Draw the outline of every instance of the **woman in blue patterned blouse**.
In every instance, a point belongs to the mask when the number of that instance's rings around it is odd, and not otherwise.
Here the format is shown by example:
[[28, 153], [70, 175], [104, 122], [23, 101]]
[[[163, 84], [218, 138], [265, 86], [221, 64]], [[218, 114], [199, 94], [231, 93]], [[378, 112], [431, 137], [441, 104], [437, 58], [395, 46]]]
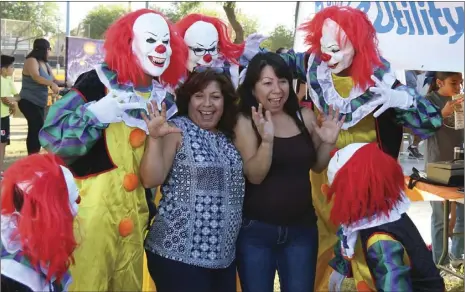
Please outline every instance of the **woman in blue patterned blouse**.
[[157, 215], [146, 239], [145, 246], [149, 271], [159, 292], [197, 291], [202, 292], [236, 292], [235, 244], [241, 224], [243, 199], [245, 186], [241, 158], [232, 142], [237, 115], [237, 97], [232, 83], [220, 68], [198, 70], [191, 74], [186, 82], [177, 91], [178, 116], [166, 122], [166, 107], [161, 105], [161, 112], [156, 104], [152, 104], [153, 111], [149, 111], [149, 117], [144, 117], [150, 134], [140, 168], [142, 181], [146, 188], [161, 186], [162, 197]]

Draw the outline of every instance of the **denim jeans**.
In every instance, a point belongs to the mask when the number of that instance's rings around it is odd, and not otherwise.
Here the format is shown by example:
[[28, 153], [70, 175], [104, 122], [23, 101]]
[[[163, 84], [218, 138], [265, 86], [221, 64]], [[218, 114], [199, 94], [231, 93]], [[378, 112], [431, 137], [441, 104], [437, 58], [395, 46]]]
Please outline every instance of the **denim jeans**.
[[282, 292], [309, 292], [313, 291], [314, 287], [318, 249], [318, 230], [316, 226], [312, 227], [296, 226], [280, 226], [269, 224], [254, 220], [244, 219], [243, 224], [237, 242], [237, 254], [236, 258], [237, 266], [243, 292], [273, 292], [275, 273], [278, 271], [280, 282]]
[[146, 249], [147, 263], [148, 269], [158, 292], [236, 292], [236, 266], [234, 262], [228, 267], [221, 269], [212, 269], [199, 267], [168, 259], [160, 256]]
[[[432, 201], [431, 204], [432, 210], [431, 225], [432, 247], [433, 261], [437, 264], [442, 254], [443, 246], [444, 217], [444, 207], [443, 202], [437, 201]], [[452, 247], [449, 252], [453, 259], [461, 259], [464, 252], [464, 240], [463, 235], [457, 235], [452, 237]], [[454, 230], [455, 233], [464, 232], [464, 205], [456, 202], [456, 222]], [[447, 256], [444, 263], [446, 264], [449, 263], [449, 257]]]

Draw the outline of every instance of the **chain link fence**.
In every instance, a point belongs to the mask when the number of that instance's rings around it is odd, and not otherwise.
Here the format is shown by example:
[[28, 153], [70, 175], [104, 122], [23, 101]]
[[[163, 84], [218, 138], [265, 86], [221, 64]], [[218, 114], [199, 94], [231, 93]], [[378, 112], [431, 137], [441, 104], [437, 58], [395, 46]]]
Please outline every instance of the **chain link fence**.
[[26, 56], [31, 49], [34, 38], [32, 34], [31, 23], [28, 21], [24, 21], [8, 19], [1, 19], [0, 27], [1, 29], [0, 33], [1, 39], [1, 54], [15, 55], [15, 56], [19, 55]]

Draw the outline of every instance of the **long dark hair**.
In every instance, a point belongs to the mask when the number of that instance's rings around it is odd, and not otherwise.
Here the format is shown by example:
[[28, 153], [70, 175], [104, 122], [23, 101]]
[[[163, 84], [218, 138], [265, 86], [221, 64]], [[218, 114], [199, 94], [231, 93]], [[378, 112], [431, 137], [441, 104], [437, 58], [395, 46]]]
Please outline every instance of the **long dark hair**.
[[223, 113], [218, 123], [217, 128], [219, 131], [232, 140], [234, 139], [234, 130], [237, 120], [238, 109], [237, 104], [239, 99], [230, 78], [223, 73], [219, 73], [211, 69], [207, 69], [204, 71], [191, 73], [186, 81], [176, 91], [176, 104], [178, 108], [178, 116], [188, 116], [188, 110], [190, 99], [194, 94], [203, 90], [212, 82], [216, 81], [219, 85], [224, 99]]
[[[311, 143], [311, 137], [304, 123], [300, 105], [299, 104], [298, 98], [292, 86], [293, 82], [293, 78], [292, 73], [289, 67], [282, 58], [278, 54], [270, 52], [265, 53], [261, 53], [254, 56], [248, 65], [246, 74], [243, 82], [238, 89], [238, 93], [240, 97], [239, 108], [239, 112], [247, 118], [251, 119], [251, 106], [258, 108], [258, 103], [253, 91], [255, 84], [259, 81], [262, 70], [267, 66], [271, 66], [278, 78], [285, 78], [289, 84], [289, 96], [283, 107], [283, 111], [293, 118], [299, 129], [309, 140]], [[253, 123], [252, 122], [259, 143], [261, 142], [261, 138], [258, 133]]]
[[431, 81], [431, 83], [429, 87], [428, 92], [429, 93], [434, 91], [435, 92], [439, 90], [439, 88], [437, 84], [437, 80], [439, 80], [443, 81], [452, 76], [462, 74], [459, 72], [444, 72], [436, 71]]
[[33, 49], [26, 57], [26, 59], [31, 58], [31, 57], [36, 59], [39, 61], [48, 62], [48, 57], [47, 59], [48, 52], [50, 49], [50, 43], [46, 39], [40, 38], [39, 39], [35, 39], [33, 45]]

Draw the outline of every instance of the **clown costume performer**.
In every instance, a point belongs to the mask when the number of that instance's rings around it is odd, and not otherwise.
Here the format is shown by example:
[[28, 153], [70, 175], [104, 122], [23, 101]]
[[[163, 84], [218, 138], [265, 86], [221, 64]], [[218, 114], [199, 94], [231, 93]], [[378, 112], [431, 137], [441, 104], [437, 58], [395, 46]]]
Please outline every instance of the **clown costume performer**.
[[82, 201], [79, 213], [82, 242], [75, 253], [76, 265], [71, 271], [74, 281], [71, 287], [72, 291], [140, 291], [142, 287], [144, 233], [149, 221], [149, 206], [153, 202], [150, 192], [141, 185], [139, 177], [139, 164], [143, 154], [146, 135], [148, 131], [140, 113], [145, 112], [147, 101], [155, 100], [160, 108], [163, 101], [167, 106], [168, 116], [172, 116], [177, 111], [170, 88], [176, 85], [186, 68], [187, 49], [182, 39], [174, 31], [171, 24], [158, 12], [146, 8], [128, 14], [116, 21], [107, 31], [104, 46], [106, 52], [105, 61], [93, 70], [81, 75], [72, 90], [52, 106], [40, 134], [40, 140], [43, 147], [63, 158], [68, 164], [76, 179], [82, 195]]
[[[319, 11], [311, 20], [300, 27], [306, 34], [305, 38], [306, 44], [310, 46], [309, 52], [281, 54], [299, 79], [306, 82], [317, 114], [322, 111], [327, 114], [331, 105], [346, 117], [336, 144], [336, 148], [342, 148], [351, 143], [362, 142], [368, 143], [376, 141], [384, 152], [397, 159], [404, 126], [412, 129], [414, 133], [423, 139], [433, 134], [442, 124], [442, 118], [439, 110], [414, 89], [401, 84], [396, 78], [389, 62], [380, 56], [377, 46], [376, 31], [366, 14], [359, 10], [348, 7], [332, 6]], [[327, 183], [327, 173], [310, 173], [313, 201], [318, 216], [319, 250], [315, 291], [327, 291], [328, 278], [331, 271], [326, 265], [332, 256], [332, 248], [336, 242], [336, 226], [328, 221], [332, 206], [321, 192], [321, 186]]]
[[330, 161], [327, 172], [329, 187], [322, 188], [334, 205], [330, 215], [330, 220], [334, 225], [341, 226], [338, 233], [339, 239], [334, 249], [335, 257], [329, 264], [334, 270], [330, 279], [330, 291], [341, 291], [341, 285], [344, 278], [352, 274], [357, 284], [357, 291], [397, 291], [440, 292], [445, 291], [444, 281], [432, 259], [432, 255], [414, 224], [407, 214], [410, 203], [404, 192], [404, 177], [402, 169], [396, 159], [383, 152], [376, 143], [353, 143], [337, 151]]
[[176, 23], [176, 27], [183, 38], [188, 48], [189, 54], [187, 66], [188, 72], [192, 72], [197, 67], [211, 67], [222, 68], [223, 72], [230, 77], [236, 89], [239, 81], [239, 58], [244, 55], [250, 58], [260, 51], [259, 45], [266, 37], [259, 34], [252, 34], [246, 39], [245, 43], [239, 44], [235, 44], [230, 38], [227, 25], [223, 21], [218, 18], [199, 14], [189, 14]]
[[72, 254], [77, 245], [73, 230], [73, 220], [77, 213], [80, 199], [78, 188], [70, 171], [58, 157], [52, 154], [34, 154], [18, 161], [11, 165], [5, 173], [2, 183], [1, 207], [1, 291], [25, 292], [36, 291], [67, 291], [69, 285], [72, 281], [68, 269], [74, 261]]

